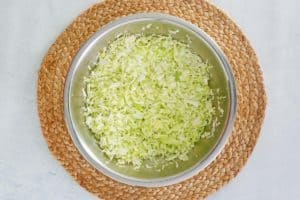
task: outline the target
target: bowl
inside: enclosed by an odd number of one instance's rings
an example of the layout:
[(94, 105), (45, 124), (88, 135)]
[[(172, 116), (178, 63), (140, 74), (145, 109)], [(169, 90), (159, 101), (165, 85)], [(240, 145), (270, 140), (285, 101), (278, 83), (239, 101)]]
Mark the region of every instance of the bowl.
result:
[[(174, 184), (187, 179), (197, 174), (212, 162), (224, 147), (232, 131), (234, 121), (236, 112), (237, 101), (235, 84), (232, 72), (229, 64), (224, 54), (218, 46), (206, 33), (196, 26), (177, 17), (158, 13), (141, 13), (120, 18), (106, 25), (93, 35), (81, 48), (73, 60), (65, 83), (64, 98), (64, 114), (68, 130), (75, 145), (84, 158), (94, 167), (105, 175), (115, 180), (129, 185), (149, 187), (159, 187)], [(214, 66), (211, 71), (211, 79), (209, 83), (211, 88), (219, 88), (220, 94), (226, 98), (221, 104), (224, 111), (224, 115), (218, 115), (220, 124), (215, 130), (212, 138), (199, 141), (189, 153), (187, 161), (179, 161), (177, 166), (171, 164), (160, 170), (150, 169), (142, 167), (138, 170), (129, 165), (123, 166), (119, 166), (114, 162), (109, 162), (107, 157), (103, 153), (96, 143), (94, 138), (84, 121), (83, 109), (84, 103), (83, 93), (84, 85), (84, 79), (89, 73), (88, 65), (96, 61), (98, 51), (99, 52), (118, 36), (125, 33), (132, 34), (142, 33), (145, 34), (157, 34), (168, 35), (171, 31), (173, 38), (186, 43), (189, 43), (194, 52), (198, 54), (209, 63)]]

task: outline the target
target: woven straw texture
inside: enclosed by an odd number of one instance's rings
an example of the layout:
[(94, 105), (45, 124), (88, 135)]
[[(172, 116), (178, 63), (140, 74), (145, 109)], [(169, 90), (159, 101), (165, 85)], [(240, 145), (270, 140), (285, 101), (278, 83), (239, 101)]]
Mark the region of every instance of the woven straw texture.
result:
[[(79, 184), (102, 199), (127, 199), (181, 199), (203, 199), (220, 188), (234, 178), (245, 164), (255, 145), (260, 132), (265, 112), (266, 100), (262, 74), (256, 55), (249, 42), (235, 23), (224, 13), (206, 1), (202, 0), (108, 0), (93, 6), (82, 14), (59, 36), (46, 55), (41, 66), (38, 83), (38, 103), (39, 113), (43, 134), (47, 141), (50, 150), (63, 166)], [(72, 59), (83, 43), (102, 26), (119, 17), (140, 12), (153, 12), (151, 11), (166, 13), (180, 17), (199, 26), (215, 40), (225, 53), (232, 67), (237, 85), (238, 99), (238, 111), (233, 132), (225, 148), (215, 161), (204, 170), (192, 178), (181, 183), (165, 187), (155, 188), (146, 188), (129, 186), (115, 181), (105, 176), (92, 167), (80, 154), (74, 145), (67, 130), (64, 120), (63, 107), (63, 100), (64, 84)]]

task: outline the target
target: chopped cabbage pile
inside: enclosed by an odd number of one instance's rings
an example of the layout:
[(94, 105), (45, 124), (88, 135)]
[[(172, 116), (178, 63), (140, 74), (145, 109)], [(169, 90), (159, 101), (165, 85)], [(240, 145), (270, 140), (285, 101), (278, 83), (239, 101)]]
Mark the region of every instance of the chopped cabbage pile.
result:
[(119, 166), (127, 164), (132, 165), (137, 169), (141, 167), (145, 161), (155, 162), (159, 158), (169, 162), (177, 160), (188, 160), (187, 154), (201, 138), (209, 137), (209, 131), (214, 121), (215, 108), (212, 102), (214, 94), (209, 85), (210, 74), (209, 70), (212, 66), (202, 60), (198, 55), (194, 53), (189, 46), (174, 39), (170, 36), (156, 35), (123, 35), (113, 41), (103, 50), (99, 53), (97, 61), (91, 67), (90, 72), (85, 81), (85, 122), (95, 137), (100, 148), (110, 160), (115, 160)]

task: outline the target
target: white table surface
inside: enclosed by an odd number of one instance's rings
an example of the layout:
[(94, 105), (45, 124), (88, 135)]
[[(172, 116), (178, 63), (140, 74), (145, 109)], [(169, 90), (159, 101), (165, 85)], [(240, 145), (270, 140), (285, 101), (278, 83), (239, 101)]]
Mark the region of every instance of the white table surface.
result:
[[(95, 2), (94, 0), (0, 0), (0, 115), (0, 200), (38, 199), (55, 200), (84, 199), (96, 199), (93, 195), (87, 192), (76, 183), (50, 153), (41, 132), (37, 111), (36, 93), (37, 87), (37, 74), (43, 57), (54, 40), (75, 17)], [(299, 60), (300, 56), (300, 0), (266, 0), (234, 1), (214, 0), (215, 4), (226, 10), (239, 25), (251, 41), (258, 54), (265, 77), (265, 81), (269, 102), (265, 121), (260, 138), (251, 158), (238, 176), (222, 189), (208, 199), (252, 200), (279, 199), (295, 200), (300, 199), (300, 103), (300, 92), (299, 88), (300, 74)]]

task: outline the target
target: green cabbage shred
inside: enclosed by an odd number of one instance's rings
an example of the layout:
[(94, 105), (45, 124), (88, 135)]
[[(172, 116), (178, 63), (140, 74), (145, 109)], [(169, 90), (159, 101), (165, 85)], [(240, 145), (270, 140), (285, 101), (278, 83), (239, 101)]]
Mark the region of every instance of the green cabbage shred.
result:
[(107, 48), (103, 49), (99, 54), (96, 62), (91, 66), (90, 73), (85, 80), (85, 122), (95, 138), (100, 148), (110, 160), (115, 160), (119, 166), (129, 164), (138, 169), (147, 161), (154, 162), (159, 158), (169, 162), (188, 159), (188, 153), (200, 139), (209, 137), (212, 133), (208, 132), (209, 128), (214, 122), (215, 108), (213, 104), (213, 90), (209, 85), (210, 76), (209, 71), (212, 66), (202, 60), (198, 55), (194, 53), (188, 45), (174, 39), (170, 36), (156, 35), (122, 35), (110, 43)]

